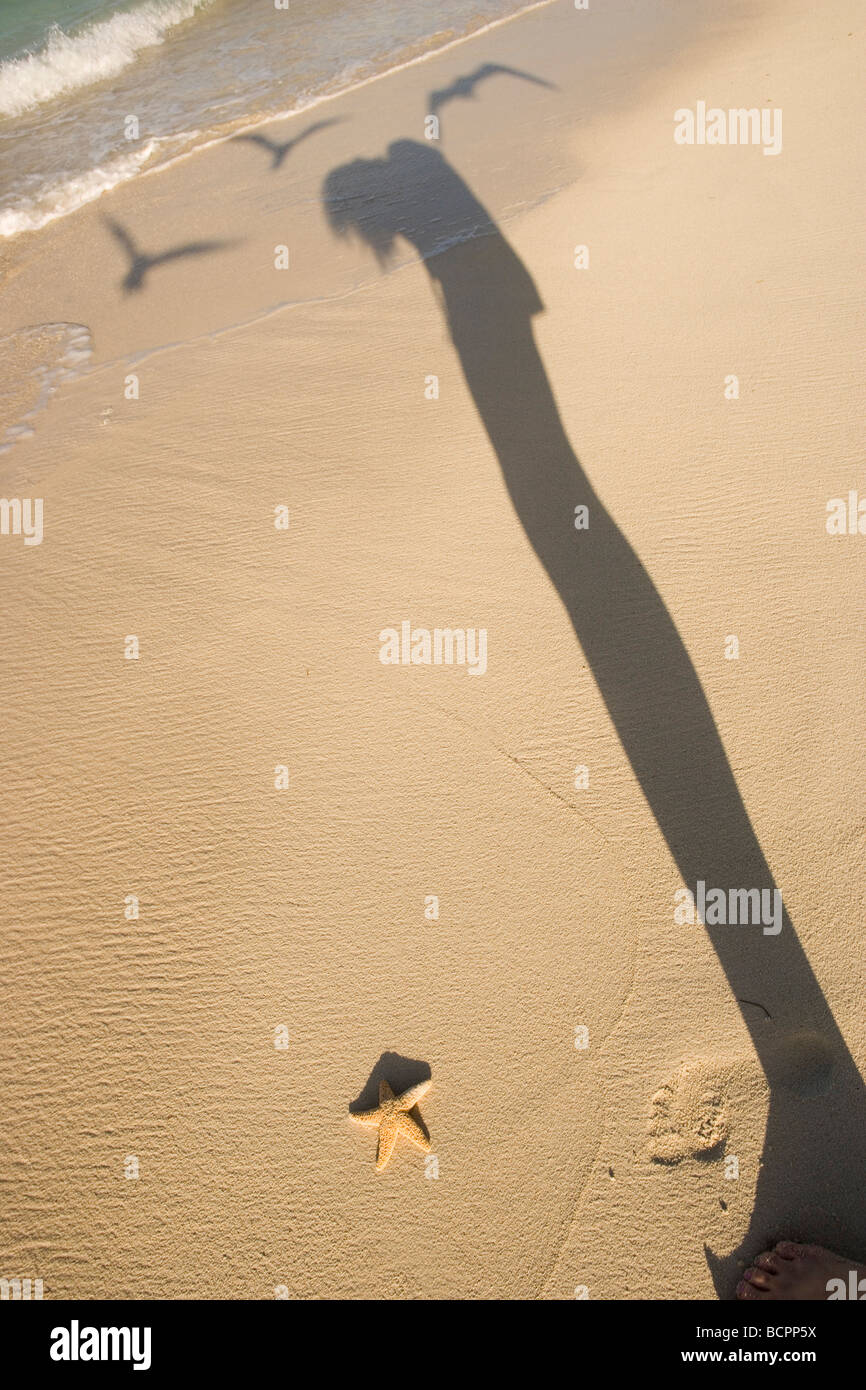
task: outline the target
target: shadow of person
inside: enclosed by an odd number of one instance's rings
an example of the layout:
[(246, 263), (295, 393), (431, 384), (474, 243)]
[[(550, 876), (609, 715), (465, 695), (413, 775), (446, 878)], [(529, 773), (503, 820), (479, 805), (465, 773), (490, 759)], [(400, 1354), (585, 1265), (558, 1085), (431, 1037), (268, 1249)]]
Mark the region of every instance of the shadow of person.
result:
[[(535, 342), (531, 319), (544, 309), (533, 279), (483, 207), (441, 154), (429, 146), (402, 139), (388, 147), (387, 158), (353, 161), (330, 172), (322, 188), (326, 215), (335, 234), (360, 236), (384, 267), (399, 236), (417, 248), (440, 300), (469, 390), (496, 454), (513, 507), (534, 550), (556, 588), (635, 775), (685, 884), (694, 892), (699, 881), (726, 894), (776, 887), (743, 803), (705, 694), (674, 622), (642, 562), (601, 501), (570, 445)], [(736, 1000), (759, 1004), (741, 1011), (770, 1088), (767, 1126), (750, 1227), (738, 1250), (725, 1258), (707, 1257), (717, 1291), (729, 1296), (743, 1263), (774, 1238), (808, 1238), (855, 1255), (866, 1250), (866, 1223), (860, 1179), (866, 1154), (866, 1111), (862, 1081), (785, 909), (780, 911), (780, 932), (766, 935), (762, 925), (705, 925)], [(588, 529), (575, 530), (575, 508), (587, 507)], [(735, 1182), (725, 1182), (727, 1207), (736, 1215)], [(651, 459), (640, 485), (651, 495)]]
[(121, 284), (125, 294), (142, 289), (146, 277), (150, 270), (157, 266), (177, 259), (204, 254), (229, 247), (233, 242), (222, 240), (210, 240), (187, 243), (153, 255), (146, 254), (139, 249), (133, 237), (122, 224), (106, 216), (103, 220), (129, 261), (129, 269)]

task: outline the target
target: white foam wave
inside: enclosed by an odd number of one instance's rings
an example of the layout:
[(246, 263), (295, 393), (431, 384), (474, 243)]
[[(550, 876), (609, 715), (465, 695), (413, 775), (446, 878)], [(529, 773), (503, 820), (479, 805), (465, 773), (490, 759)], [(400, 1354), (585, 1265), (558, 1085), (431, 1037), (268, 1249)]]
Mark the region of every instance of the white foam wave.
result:
[[(34, 231), (97, 199), (104, 193), (141, 173), (154, 173), (239, 133), (297, 116), (323, 104), (351, 88), (360, 89), (401, 69), (414, 67), (514, 19), (517, 15), (552, 4), (556, 0), (532, 0), (514, 13), (488, 23), (463, 36), (391, 64), (383, 70), (369, 73), (367, 63), (359, 61), (345, 65), (323, 90), (304, 92), (293, 106), (259, 114), (252, 118), (226, 124), (221, 131), (195, 129), (152, 139), (138, 149), (110, 159), (85, 172), (56, 177), (35, 195), (16, 195), (13, 202), (0, 212), (0, 240), (11, 238), (23, 232)], [(213, 0), (150, 0), (133, 13), (151, 10), (182, 12), (187, 17)], [(7, 65), (0, 64), (0, 111), (3, 98), (2, 75)], [(107, 21), (94, 29), (105, 29), (112, 21)]]
[(167, 32), (209, 4), (212, 0), (145, 0), (139, 6), (94, 24), (75, 35), (69, 35), (56, 25), (50, 29), (45, 44), (37, 51), (0, 64), (0, 113), (13, 117), (53, 100), (64, 93), (114, 76), (132, 63), (142, 50), (162, 43)]
[[(18, 440), (32, 437), (36, 418), (65, 383), (75, 380), (83, 374), (93, 354), (90, 332), (84, 325), (63, 322), (30, 326), (0, 340), (0, 361), (4, 365), (3, 386), (0, 392), (0, 455), (7, 453)], [(16, 419), (1, 421), (22, 383), (28, 376), (32, 387), (24, 392), (28, 402)]]
[(15, 203), (0, 210), (0, 239), (11, 238), (24, 231), (34, 231), (98, 198), (105, 192), (133, 177), (146, 165), (160, 142), (150, 139), (139, 149), (119, 156), (83, 173), (63, 178), (39, 191), (35, 196), (19, 198)]

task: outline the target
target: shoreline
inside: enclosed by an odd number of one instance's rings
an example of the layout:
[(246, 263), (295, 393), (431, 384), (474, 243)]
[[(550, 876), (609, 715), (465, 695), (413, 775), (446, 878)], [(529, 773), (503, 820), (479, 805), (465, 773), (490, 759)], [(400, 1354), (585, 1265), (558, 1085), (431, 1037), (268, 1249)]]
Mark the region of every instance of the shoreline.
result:
[[(114, 191), (137, 179), (167, 171), (186, 160), (238, 137), (274, 124), (281, 124), (339, 98), (348, 96), (390, 75), (415, 66), (449, 51), (474, 38), (478, 38), (533, 11), (558, 2), (558, 0), (533, 0), (513, 13), (490, 21), (475, 29), (399, 61), (367, 76), (313, 96), (301, 105), (253, 117), (239, 117), (237, 123), (181, 151), (163, 162), (147, 167), (140, 167), (106, 185), (92, 197), (72, 208), (48, 216), (36, 226), (23, 228), (11, 233), (0, 232), (0, 247), (15, 242), (18, 237), (34, 235), (56, 222), (71, 216)], [(196, 132), (178, 132), (171, 135), (149, 137), (143, 141), (145, 147), (183, 140)], [(428, 36), (424, 43), (431, 43), (439, 36), (435, 33)], [(150, 157), (150, 152), (145, 152), (144, 165)], [(0, 220), (6, 209), (0, 208)], [(78, 175), (76, 182), (87, 175)]]
[[(117, 317), (118, 297), (107, 296), (87, 264), (92, 244), (105, 243), (104, 218), (141, 216), (148, 227), (151, 204), (171, 205), (179, 240), (192, 239), (202, 230), (202, 218), (192, 212), (195, 204), (210, 197), (215, 186), (229, 189), (233, 198), (255, 208), (270, 191), (234, 157), (248, 134), (272, 129), (274, 137), (287, 138), (305, 112), (329, 108), (341, 125), (358, 102), (362, 103), (361, 142), (367, 138), (364, 126), (376, 125), (374, 88), (388, 78), (389, 105), (404, 109), (393, 138), (400, 136), (400, 124), (421, 133), (425, 111), (412, 93), (416, 69), (429, 64), (444, 74), (460, 51), (482, 55), (490, 33), (518, 66), (524, 44), (507, 40), (519, 22), (522, 35), (546, 10), (560, 11), (560, 29), (587, 17), (573, 11), (566, 0), (542, 0), (448, 44), (323, 98), (313, 106), (266, 119), (182, 153), (162, 167), (144, 170), (84, 205), (35, 231), (0, 243), (0, 259), (6, 276), (0, 299), (0, 337), (41, 323), (62, 321), (86, 327), (95, 341), (94, 367), (105, 361), (119, 361), (257, 319), (299, 302), (260, 292), (254, 306), (240, 304), (227, 321), (215, 322), (212, 311), (175, 320), (173, 332), (161, 342), (132, 340), (107, 355), (101, 351), (100, 318)], [(661, 61), (669, 31), (677, 33), (685, 50), (709, 42), (698, 26), (714, 10), (708, 0), (701, 11), (666, 14), (658, 3), (646, 18), (642, 42), (649, 56)], [(580, 165), (542, 129), (544, 169), (524, 169), (529, 207), (574, 183), (580, 175)], [(599, 89), (608, 118), (616, 113), (608, 68), (617, 62), (618, 15), (596, 16), (598, 53), (580, 55), (587, 92)], [(288, 205), (304, 214), (319, 190), (314, 183), (297, 185), (289, 170)], [(60, 276), (46, 276), (46, 265), (72, 264), (86, 294), (72, 297)], [(495, 83), (486, 88), (484, 100), (494, 120), (508, 119), (509, 99), (494, 93)], [(510, 222), (507, 184), (501, 179), (493, 189), (492, 214)], [(574, 101), (562, 80), (563, 118), (571, 127), (589, 99)], [(226, 218), (225, 240), (248, 237), (248, 217)], [(567, 66), (548, 51), (543, 61), (565, 77)], [(529, 46), (544, 54), (546, 41), (536, 25)], [(343, 287), (326, 282), (310, 298), (325, 297)], [(531, 113), (536, 93), (525, 89), (519, 94)], [(643, 83), (658, 81), (660, 74), (643, 71)], [(314, 238), (313, 227), (303, 227), (305, 240)], [(750, 0), (742, 0), (749, 13), (756, 10)], [(637, 91), (628, 100), (641, 99)]]

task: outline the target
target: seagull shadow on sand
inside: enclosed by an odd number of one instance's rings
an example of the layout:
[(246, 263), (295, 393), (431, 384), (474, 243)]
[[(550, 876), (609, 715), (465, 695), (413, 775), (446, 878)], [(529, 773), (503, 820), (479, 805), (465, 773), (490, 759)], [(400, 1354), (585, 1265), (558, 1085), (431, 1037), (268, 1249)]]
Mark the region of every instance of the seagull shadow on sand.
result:
[[(413, 246), (424, 263), (474, 402), (496, 455), (518, 520), (558, 594), (640, 786), (684, 882), (694, 892), (698, 880), (726, 891), (776, 886), (743, 801), (706, 696), (678, 629), (648, 571), (594, 488), (569, 441), (533, 333), (532, 319), (545, 307), (526, 268), (472, 192), (436, 149), (403, 139), (391, 145), (385, 158), (353, 161), (331, 171), (322, 187), (326, 215), (334, 234), (359, 236), (386, 268), (399, 237)], [(763, 1151), (750, 1222), (738, 1249), (720, 1259), (704, 1247), (719, 1296), (730, 1296), (745, 1262), (778, 1237), (816, 1241), (856, 1258), (866, 1254), (866, 1100), (863, 1083), (786, 910), (779, 935), (765, 935), (760, 925), (706, 926), (768, 1082), (770, 1095)], [(742, 1234), (748, 1211), (736, 1204), (735, 1183), (725, 1183), (725, 1198)], [(634, 483), (652, 504), (652, 470), (650, 461)], [(574, 530), (577, 505), (588, 506), (589, 529)], [(700, 500), (702, 479), (697, 473), (683, 483)], [(573, 369), (580, 370), (580, 338), (575, 332)]]
[(186, 243), (155, 254), (147, 254), (141, 251), (130, 232), (116, 220), (106, 217), (104, 222), (129, 261), (129, 270), (120, 285), (127, 294), (141, 289), (149, 272), (156, 267), (178, 259), (201, 255), (227, 248), (238, 243), (228, 240), (209, 240)]
[(236, 141), (242, 141), (254, 144), (266, 150), (272, 157), (271, 169), (275, 170), (279, 168), (289, 153), (294, 150), (296, 146), (316, 132), (340, 122), (343, 118), (334, 117), (316, 122), (305, 128), (302, 132), (292, 139), (285, 142), (277, 142), (257, 132), (242, 133), (232, 138)]
[(428, 109), (431, 114), (437, 115), (443, 106), (454, 100), (463, 99), (474, 99), (476, 95), (476, 88), (484, 81), (496, 75), (508, 75), (555, 91), (555, 84), (524, 71), (507, 66), (493, 63), (487, 63), (480, 66), (472, 73), (458, 77), (447, 87), (432, 91), (428, 96)]

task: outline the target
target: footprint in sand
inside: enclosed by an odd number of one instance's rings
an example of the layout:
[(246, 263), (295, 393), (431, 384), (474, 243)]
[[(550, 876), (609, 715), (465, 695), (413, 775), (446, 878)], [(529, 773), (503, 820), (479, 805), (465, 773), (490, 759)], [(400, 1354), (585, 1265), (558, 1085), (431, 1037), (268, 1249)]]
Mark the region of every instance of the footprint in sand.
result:
[(753, 1100), (765, 1085), (792, 1093), (806, 1101), (822, 1096), (833, 1087), (836, 1073), (836, 1057), (830, 1044), (814, 1030), (775, 1031), (771, 1023), (761, 1041), (763, 1070), (755, 1055), (745, 1052), (720, 1059), (698, 1058), (684, 1064), (671, 1080), (653, 1095), (645, 1151), (654, 1162), (675, 1164), (689, 1157), (720, 1157), (729, 1129), (729, 1091), (735, 1080), (741, 1096), (751, 1094)]
[(652, 1160), (660, 1163), (675, 1164), (689, 1157), (708, 1157), (722, 1146), (728, 1134), (727, 1099), (718, 1066), (706, 1061), (694, 1061), (684, 1065), (673, 1079), (657, 1091), (651, 1100), (652, 1112), (647, 1129), (647, 1152)]

